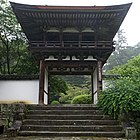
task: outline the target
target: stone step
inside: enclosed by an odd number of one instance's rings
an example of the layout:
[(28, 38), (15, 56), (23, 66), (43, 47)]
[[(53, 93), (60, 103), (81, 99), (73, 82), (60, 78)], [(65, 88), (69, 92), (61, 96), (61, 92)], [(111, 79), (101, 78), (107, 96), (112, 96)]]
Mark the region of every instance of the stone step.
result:
[(57, 115), (82, 115), (89, 114), (96, 115), (94, 114), (99, 115), (103, 115), (103, 113), (101, 111), (97, 110), (31, 110), (30, 109), (29, 114), (42, 114)]
[(89, 132), (82, 131), (68, 132), (64, 132), (58, 131), (60, 132), (52, 131), (19, 131), (19, 135), (22, 136), (51, 136), (55, 137), (53, 136), (59, 137), (57, 136), (61, 137), (64, 136), (62, 137), (67, 136), (81, 136), (79, 137), (83, 136), (87, 136), (86, 137), (90, 136), (95, 137), (108, 137), (119, 138), (124, 137), (124, 133), (122, 131), (112, 132), (104, 132), (96, 131), (98, 132), (88, 131)]
[(99, 111), (97, 107), (93, 105), (58, 105), (60, 106), (45, 105), (41, 106), (37, 105), (27, 105), (28, 111), (28, 113), (23, 121), (22, 127), (21, 128), (19, 132), (19, 135), (24, 136), (60, 136), (84, 136), (89, 137), (87, 136), (106, 137), (115, 137), (119, 138), (120, 137), (124, 137), (124, 132), (122, 131), (122, 127), (120, 126), (120, 122), (106, 115), (105, 115), (100, 111)]
[(54, 115), (40, 114), (33, 114), (31, 115), (26, 115), (26, 119), (40, 119), (41, 117), (41, 119), (56, 120), (77, 120), (81, 119), (88, 120), (86, 119), (95, 120), (102, 120), (100, 119), (105, 120), (111, 120), (109, 119), (113, 120), (114, 119), (106, 115), (86, 115), (88, 114), (82, 115)]
[(24, 125), (31, 125), (29, 124), (34, 125), (119, 125), (119, 121), (113, 120), (44, 120), (46, 119), (42, 120), (44, 119), (39, 120), (27, 119), (26, 118), (23, 122)]
[(58, 105), (60, 106), (56, 105), (58, 106), (54, 105), (55, 106), (50, 105), (46, 105), (42, 106), (38, 105), (31, 105), (26, 107), (28, 107), (28, 109), (33, 110), (97, 110), (98, 109), (97, 106), (93, 105)]
[(47, 125), (23, 125), (21, 128), (21, 130), (36, 131), (60, 131), (65, 132), (63, 131), (67, 132), (80, 131), (95, 131), (93, 132), (102, 131), (106, 132), (117, 131), (122, 131), (122, 127), (119, 125), (112, 126), (106, 125), (103, 126), (99, 125), (85, 125), (87, 126), (79, 125), (52, 125), (54, 126), (50, 125), (45, 126)]

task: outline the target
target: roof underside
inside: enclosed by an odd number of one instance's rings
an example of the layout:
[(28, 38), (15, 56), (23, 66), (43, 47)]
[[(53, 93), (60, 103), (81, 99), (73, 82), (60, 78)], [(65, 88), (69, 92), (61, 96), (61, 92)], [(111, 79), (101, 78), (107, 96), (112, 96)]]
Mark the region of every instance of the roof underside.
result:
[(79, 32), (89, 32), (95, 36), (96, 36), (97, 40), (100, 41), (112, 41), (121, 24), (125, 17), (131, 5), (131, 3), (122, 5), (110, 6), (90, 6), (92, 7), (86, 6), (87, 7), (79, 6), (50, 6), (28, 5), (14, 3), (11, 3), (13, 9), (18, 19), (18, 20), (22, 27), (29, 41), (44, 41), (44, 35), (48, 33), (49, 32), (59, 32), (63, 33), (71, 31), (78, 33)]

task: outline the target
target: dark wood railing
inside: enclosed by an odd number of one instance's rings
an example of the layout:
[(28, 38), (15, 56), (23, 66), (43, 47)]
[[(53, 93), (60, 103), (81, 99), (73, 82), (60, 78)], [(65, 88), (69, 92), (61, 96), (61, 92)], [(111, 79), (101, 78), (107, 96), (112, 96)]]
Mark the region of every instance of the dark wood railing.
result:
[(89, 48), (104, 47), (102, 48), (106, 47), (110, 47), (109, 48), (113, 47), (113, 42), (111, 41), (100, 41), (96, 42), (90, 41), (80, 41), (82, 42), (74, 41), (65, 41), (61, 42), (57, 41), (49, 41), (47, 42), (43, 41), (45, 42), (41, 41), (33, 41), (29, 42), (29, 47), (48, 47), (46, 48), (51, 47), (52, 49), (52, 47), (56, 48), (67, 47), (76, 48), (74, 47), (78, 48), (77, 47), (85, 48)]

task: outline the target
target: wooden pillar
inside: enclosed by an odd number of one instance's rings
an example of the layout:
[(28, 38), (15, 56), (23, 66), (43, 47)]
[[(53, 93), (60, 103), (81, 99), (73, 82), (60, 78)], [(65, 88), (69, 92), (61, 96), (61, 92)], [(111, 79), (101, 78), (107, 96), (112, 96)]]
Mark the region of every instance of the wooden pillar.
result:
[(102, 61), (98, 60), (97, 62), (96, 69), (95, 67), (94, 71), (91, 76), (92, 82), (92, 99), (94, 104), (97, 104), (98, 100), (98, 98), (99, 94), (102, 89)]
[(91, 86), (92, 98), (92, 102), (94, 105), (94, 92), (93, 79), (93, 72), (91, 75)]
[(98, 92), (102, 91), (102, 61), (100, 60), (99, 59), (97, 63), (97, 67), (98, 79)]
[(50, 76), (48, 72), (48, 98), (46, 99), (48, 99), (47, 103), (50, 104)]
[(44, 98), (45, 104), (49, 104), (49, 75), (47, 66), (45, 64), (45, 78), (44, 82), (45, 80), (44, 85), (44, 92), (45, 92), (44, 96), (45, 100)]
[(39, 79), (39, 102), (38, 103), (42, 105), (43, 103), (44, 105), (44, 86), (45, 72), (45, 67), (44, 60), (40, 60), (40, 66)]
[(92, 73), (93, 77), (93, 103), (96, 104), (97, 104), (97, 99), (98, 101), (97, 97), (98, 99), (98, 81), (97, 70), (97, 66), (94, 70), (93, 75)]

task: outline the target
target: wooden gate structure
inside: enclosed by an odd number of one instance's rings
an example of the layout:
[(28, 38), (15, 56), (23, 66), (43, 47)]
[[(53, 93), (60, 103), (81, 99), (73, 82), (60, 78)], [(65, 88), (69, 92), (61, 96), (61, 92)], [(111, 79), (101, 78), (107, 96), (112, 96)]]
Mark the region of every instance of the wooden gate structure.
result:
[(92, 91), (92, 95), (93, 103), (96, 104), (97, 102), (99, 92), (102, 88), (102, 68), (111, 54), (115, 49), (113, 45), (113, 39), (115, 35), (123, 21), (132, 3), (127, 4), (110, 6), (56, 6), (28, 5), (15, 3), (11, 2), (11, 5), (16, 16), (28, 40), (29, 44), (28, 48), (32, 54), (40, 63), (39, 91), (39, 104), (44, 104), (44, 93), (48, 94), (48, 104), (49, 102), (49, 75), (91, 75)]

